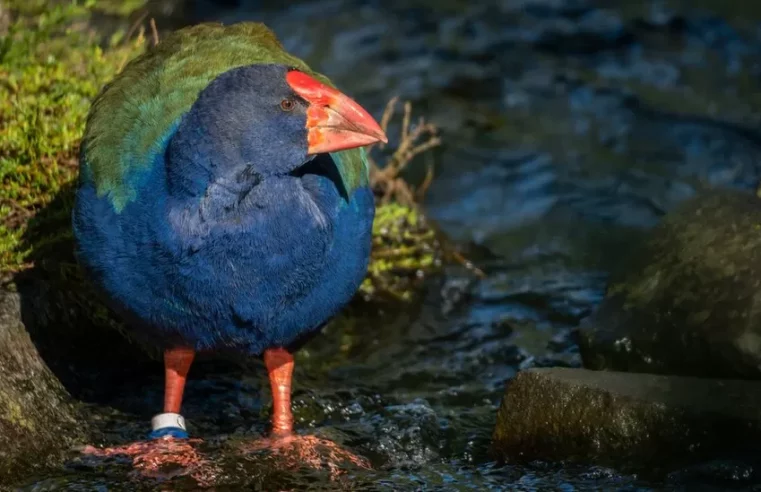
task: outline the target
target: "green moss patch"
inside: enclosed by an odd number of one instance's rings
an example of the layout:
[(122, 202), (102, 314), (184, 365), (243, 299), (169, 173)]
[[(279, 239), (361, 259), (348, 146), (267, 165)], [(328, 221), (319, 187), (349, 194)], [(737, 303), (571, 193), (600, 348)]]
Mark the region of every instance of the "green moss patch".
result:
[(415, 282), (422, 278), (425, 273), (436, 269), (441, 262), (442, 252), (436, 233), (427, 223), (424, 216), (415, 208), (393, 203), (378, 207), (373, 227), (373, 245), (368, 275), (360, 288), (360, 293), (367, 298), (380, 294), (386, 297), (402, 300), (408, 300), (413, 296)]
[(101, 49), (102, 41), (88, 24), (94, 4), (62, 4), (51, 7), (47, 2), (12, 2), (10, 7), (17, 17), (0, 40), (0, 202), (0, 271), (4, 277), (31, 265), (33, 253), (39, 246), (49, 246), (63, 239), (70, 239), (69, 227), (52, 227), (55, 223), (68, 221), (71, 200), (62, 199), (59, 208), (38, 225), (37, 230), (31, 230), (35, 216), (61, 194), (71, 190), (77, 174), (77, 152), (90, 103), (101, 87), (116, 74), (127, 61), (143, 49), (143, 37), (124, 43), (108, 43), (108, 49)]

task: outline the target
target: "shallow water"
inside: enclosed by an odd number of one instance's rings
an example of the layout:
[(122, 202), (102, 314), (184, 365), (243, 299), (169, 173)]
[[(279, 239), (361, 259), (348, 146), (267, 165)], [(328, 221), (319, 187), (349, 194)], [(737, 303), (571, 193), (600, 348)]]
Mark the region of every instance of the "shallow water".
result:
[[(438, 279), (431, 279), (423, 304), (396, 312), (368, 313), (351, 326), (334, 326), (307, 346), (297, 359), (295, 405), (298, 428), (333, 438), (372, 461), (373, 470), (350, 469), (335, 482), (325, 472), (281, 471), (264, 457), (243, 458), (231, 451), (237, 443), (254, 439), (266, 431), (268, 393), (260, 371), (241, 372), (210, 362), (193, 369), (184, 411), (194, 434), (206, 440), (202, 448), (218, 466), (217, 491), (253, 487), (305, 490), (338, 487), (354, 490), (638, 490), (684, 489), (717, 490), (751, 487), (758, 479), (741, 464), (727, 463), (706, 474), (675, 473), (657, 481), (603, 468), (542, 463), (498, 466), (487, 454), (491, 431), (505, 382), (520, 369), (535, 366), (580, 364), (572, 331), (601, 301), (607, 277), (631, 244), (677, 203), (709, 187), (755, 188), (759, 181), (761, 85), (761, 8), (725, 0), (663, 1), (506, 0), (499, 2), (322, 0), (279, 7), (276, 2), (241, 2), (226, 9), (199, 2), (178, 21), (257, 19), (271, 25), (289, 49), (329, 76), (377, 116), (392, 94), (413, 101), (415, 111), (440, 125), (446, 144), (430, 157), (437, 177), (424, 202), (428, 213), (488, 274), (482, 282), (455, 267)], [(149, 379), (137, 377), (116, 390), (98, 393), (100, 422), (111, 444), (141, 437), (162, 396), (159, 370)], [(77, 459), (59, 475), (31, 481), (24, 490), (131, 490), (156, 484), (128, 478), (129, 465)], [(187, 476), (165, 484), (168, 489), (194, 489), (198, 485)], [(408, 176), (414, 182), (422, 177), (425, 157)]]

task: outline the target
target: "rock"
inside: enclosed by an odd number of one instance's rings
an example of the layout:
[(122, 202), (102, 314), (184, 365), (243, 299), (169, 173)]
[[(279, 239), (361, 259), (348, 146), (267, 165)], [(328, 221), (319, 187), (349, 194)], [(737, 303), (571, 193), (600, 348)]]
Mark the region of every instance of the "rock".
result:
[(83, 425), (77, 408), (61, 384), (45, 364), (21, 321), (21, 300), (17, 293), (0, 291), (0, 484), (6, 484), (21, 475), (57, 463), (61, 452), (84, 439)]
[(761, 452), (761, 382), (738, 380), (709, 379), (562, 368), (543, 368), (523, 371), (509, 382), (498, 413), (493, 439), (493, 452), (500, 458), (511, 460), (563, 460), (613, 466), (620, 469), (655, 470), (681, 466), (735, 453)]
[(761, 378), (761, 199), (749, 194), (725, 191), (713, 192), (683, 204), (665, 217), (649, 236), (634, 258), (627, 262), (623, 273), (613, 276), (605, 299), (598, 310), (580, 329), (580, 345), (584, 366), (588, 368), (712, 377)]

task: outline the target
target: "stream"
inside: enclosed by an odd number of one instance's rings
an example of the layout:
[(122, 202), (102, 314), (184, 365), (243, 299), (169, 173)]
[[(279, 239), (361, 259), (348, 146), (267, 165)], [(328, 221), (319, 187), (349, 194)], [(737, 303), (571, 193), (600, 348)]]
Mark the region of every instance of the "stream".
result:
[[(266, 459), (243, 458), (229, 451), (234, 443), (266, 433), (270, 399), (261, 367), (243, 371), (209, 360), (192, 370), (183, 411), (193, 434), (205, 440), (201, 448), (219, 467), (215, 490), (583, 490), (744, 490), (754, 485), (741, 468), (694, 480), (677, 470), (664, 477), (559, 463), (498, 464), (487, 453), (493, 425), (506, 382), (522, 368), (581, 364), (573, 330), (601, 302), (609, 272), (620, 266), (626, 251), (672, 207), (708, 188), (754, 189), (761, 180), (761, 5), (729, 0), (504, 0), (500, 1), (330, 0), (292, 2), (288, 8), (270, 0), (213, 3), (200, 1), (168, 14), (178, 25), (205, 20), (262, 20), (278, 34), (286, 48), (322, 72), (378, 117), (394, 95), (413, 102), (413, 111), (440, 126), (444, 145), (413, 163), (406, 177), (414, 184), (422, 181), (427, 163), (435, 167), (435, 179), (423, 202), (427, 215), (487, 273), (481, 281), (462, 268), (448, 267), (442, 276), (429, 279), (421, 305), (360, 315), (352, 325), (333, 326), (305, 347), (296, 363), (294, 404), (297, 428), (334, 439), (372, 462), (372, 470), (350, 469), (334, 482), (325, 470), (279, 470)], [(162, 375), (159, 365), (90, 395), (110, 444), (141, 438), (161, 401)], [(59, 475), (33, 478), (21, 490), (157, 490), (151, 481), (132, 482), (127, 461), (99, 464), (77, 457)], [(160, 490), (195, 490), (199, 486), (191, 477), (176, 477)], [(389, 133), (393, 145), (399, 130), (393, 125)]]

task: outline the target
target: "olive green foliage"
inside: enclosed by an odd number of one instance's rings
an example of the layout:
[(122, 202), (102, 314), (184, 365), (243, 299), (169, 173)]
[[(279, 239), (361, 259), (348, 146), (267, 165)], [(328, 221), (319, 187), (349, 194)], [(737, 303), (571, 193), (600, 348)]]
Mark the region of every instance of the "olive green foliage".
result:
[[(126, 43), (106, 42), (109, 48), (101, 49), (102, 40), (87, 26), (94, 3), (83, 4), (71, 3), (51, 5), (47, 2), (19, 2), (9, 4), (16, 17), (0, 40), (0, 203), (0, 270), (4, 277), (29, 265), (33, 249), (70, 239), (70, 228), (59, 226), (68, 221), (71, 193), (64, 193), (72, 188), (77, 172), (78, 147), (91, 101), (105, 82), (112, 78), (127, 61), (142, 50), (142, 37)], [(62, 202), (35, 225), (34, 218), (41, 209), (49, 205), (57, 196)]]
[(442, 252), (436, 233), (426, 222), (425, 218), (416, 208), (398, 204), (393, 202), (377, 208), (373, 229), (373, 245), (368, 274), (359, 291), (368, 298), (378, 294), (404, 300), (410, 299), (414, 291), (415, 280), (421, 278), (424, 273), (432, 271), (440, 264)]

